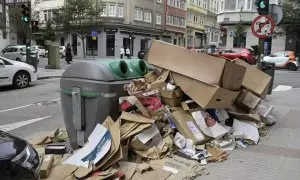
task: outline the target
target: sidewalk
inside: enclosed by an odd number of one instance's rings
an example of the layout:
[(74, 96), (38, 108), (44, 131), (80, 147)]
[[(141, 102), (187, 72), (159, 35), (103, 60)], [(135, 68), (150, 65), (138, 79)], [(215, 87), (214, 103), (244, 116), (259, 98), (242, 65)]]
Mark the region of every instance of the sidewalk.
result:
[(38, 75), (38, 80), (46, 79), (55, 78), (60, 78), (65, 70), (63, 69), (52, 69), (38, 68), (37, 77)]
[(292, 180), (296, 180), (300, 179), (300, 118), (300, 96), (299, 98), (300, 89), (295, 89), (285, 92), (277, 92), (267, 98), (268, 101), (275, 106), (274, 113), (278, 119), (277, 123), (268, 129), (270, 134), (267, 137), (261, 138), (259, 145), (253, 146), (249, 146), (244, 149), (237, 149), (231, 153), (226, 161), (219, 163), (208, 164), (207, 169), (210, 174), (207, 176), (200, 177), (201, 180), (250, 180), (283, 180), (287, 179)]

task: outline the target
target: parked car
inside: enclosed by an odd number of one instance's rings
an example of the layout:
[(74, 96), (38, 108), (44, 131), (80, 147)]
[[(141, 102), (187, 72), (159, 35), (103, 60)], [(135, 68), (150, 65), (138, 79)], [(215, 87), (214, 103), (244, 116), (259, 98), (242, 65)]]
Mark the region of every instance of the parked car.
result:
[[(64, 58), (66, 53), (66, 47), (64, 46), (59, 46), (59, 56), (62, 58)], [(48, 50), (46, 50), (45, 55), (45, 57), (48, 57)]]
[(39, 179), (40, 169), (41, 165), (41, 161), (37, 152), (29, 143), (22, 139), (13, 135), (0, 130), (0, 147), (1, 151), (0, 156), (0, 180), (35, 180)]
[(148, 49), (144, 49), (138, 52), (138, 58), (140, 59), (144, 59), (145, 56), (148, 51)]
[(232, 49), (218, 49), (218, 51), (213, 54), (220, 57), (224, 57), (230, 59), (234, 59), (238, 58), (243, 60), (248, 63), (252, 65), (256, 64), (256, 59), (254, 55), (252, 50), (245, 48), (234, 48)]
[(274, 53), (269, 56), (265, 56), (263, 59), (264, 61), (269, 62), (275, 63), (275, 67), (280, 68), (288, 69), (289, 70), (294, 71), (298, 70), (299, 66), (300, 66), (299, 62), (299, 58), (296, 57), (293, 51), (279, 51)]
[(0, 56), (0, 86), (7, 86), (12, 85), (17, 88), (24, 88), (28, 86), (32, 82), (36, 81), (37, 79), (36, 71), (34, 67), (28, 64), (21, 62), (17, 61), (13, 61), (6, 58)]
[(42, 46), (36, 45), (37, 46), (32, 46), (32, 49), (37, 51), (39, 56), (41, 56), (45, 57), (46, 53), (46, 49)]
[[(26, 46), (24, 45), (18, 45), (14, 46), (8, 46), (4, 49), (2, 51), (2, 56), (8, 59), (22, 62), (26, 62)], [(31, 49), (30, 55), (32, 56), (36, 56), (37, 54), (37, 59), (39, 62), (39, 56), (36, 49), (32, 48)]]

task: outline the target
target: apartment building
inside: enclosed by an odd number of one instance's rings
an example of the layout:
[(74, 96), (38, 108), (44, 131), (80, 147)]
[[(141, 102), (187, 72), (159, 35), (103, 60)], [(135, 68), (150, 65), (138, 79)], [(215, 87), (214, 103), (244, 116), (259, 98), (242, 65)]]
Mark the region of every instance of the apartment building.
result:
[(164, 4), (165, 6), (165, 16), (166, 22), (163, 33), (162, 40), (167, 42), (172, 43), (175, 45), (183, 46), (185, 47), (186, 42), (185, 44), (186, 38), (185, 40), (186, 28), (186, 12), (187, 14), (186, 0), (165, 0)]
[(202, 47), (207, 44), (206, 43), (206, 35), (204, 31), (205, 29), (206, 17), (208, 12), (207, 11), (207, 4), (204, 4), (204, 1), (200, 0), (189, 0), (187, 3), (187, 17), (186, 21), (187, 29), (186, 37), (187, 43), (187, 47), (188, 49), (192, 48), (197, 49)]
[(217, 16), (219, 5), (220, 0), (208, 0), (206, 20), (204, 26), (205, 31), (206, 35), (206, 39), (207, 45), (212, 45), (219, 46), (220, 44), (220, 42), (221, 32), (219, 23), (217, 21)]
[(7, 44), (8, 46), (7, 30), (6, 13), (5, 4), (5, 0), (0, 0), (0, 50), (4, 48)]

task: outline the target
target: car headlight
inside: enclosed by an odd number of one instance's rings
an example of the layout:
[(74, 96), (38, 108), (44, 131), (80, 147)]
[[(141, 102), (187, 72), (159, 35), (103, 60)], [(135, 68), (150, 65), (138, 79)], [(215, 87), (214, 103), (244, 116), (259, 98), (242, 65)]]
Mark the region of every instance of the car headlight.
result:
[(32, 172), (36, 175), (40, 172), (39, 171), (40, 161), (39, 156), (35, 150), (29, 145), (27, 145), (25, 149), (19, 154), (11, 160), (14, 163), (18, 165), (23, 167)]

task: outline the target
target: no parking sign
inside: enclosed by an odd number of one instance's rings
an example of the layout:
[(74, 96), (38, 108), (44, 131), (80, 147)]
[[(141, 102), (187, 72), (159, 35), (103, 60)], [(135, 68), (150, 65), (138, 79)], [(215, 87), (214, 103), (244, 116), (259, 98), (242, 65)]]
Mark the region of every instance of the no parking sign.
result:
[(264, 39), (268, 38), (273, 32), (275, 27), (275, 23), (271, 16), (267, 15), (261, 15), (257, 17), (253, 20), (251, 27), (252, 32), (255, 36), (259, 38)]

